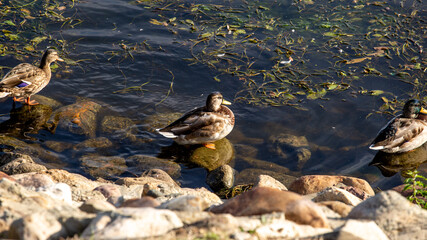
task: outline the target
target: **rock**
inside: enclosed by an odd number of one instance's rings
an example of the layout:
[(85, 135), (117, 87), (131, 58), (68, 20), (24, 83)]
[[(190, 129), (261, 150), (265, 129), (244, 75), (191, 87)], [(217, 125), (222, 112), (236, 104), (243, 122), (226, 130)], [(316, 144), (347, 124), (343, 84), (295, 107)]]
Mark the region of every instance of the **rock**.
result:
[(3, 172), (0, 171), (0, 180), (4, 178), (5, 178), (11, 181), (16, 181), (15, 178), (12, 177)]
[(80, 202), (84, 202), (89, 199), (94, 198), (101, 199), (105, 199), (103, 195), (98, 191), (92, 191), (97, 187), (102, 184), (88, 179), (83, 176), (74, 173), (70, 173), (66, 171), (57, 169), (51, 169), (42, 173), (51, 177), (54, 181), (58, 182), (65, 183), (71, 187), (72, 193), (72, 197), (73, 201)]
[(23, 173), (36, 172), (41, 172), (48, 169), (45, 166), (35, 163), (33, 159), (29, 156), (24, 154), (10, 153), (4, 153), (0, 158), (0, 171), (2, 171), (10, 175)]
[(110, 197), (118, 197), (122, 195), (119, 188), (117, 186), (113, 185), (102, 185), (97, 187), (92, 191), (98, 191), (107, 199)]
[(127, 168), (125, 159), (117, 156), (100, 156), (96, 154), (87, 154), (78, 159), (80, 161), (84, 171), (90, 175), (95, 178), (102, 178), (106, 179), (121, 175)]
[(392, 190), (378, 193), (378, 194), (364, 201), (352, 209), (352, 211), (348, 214), (347, 218), (361, 220), (373, 220), (384, 232), (391, 240), (398, 239), (424, 239), (427, 234), (427, 211), (426, 211), (411, 203), (405, 198), (398, 193)]
[(293, 222), (284, 220), (285, 221), (273, 223), (262, 226), (256, 229), (255, 232), (257, 236), (262, 236), (263, 239), (294, 239), (309, 238), (307, 237), (323, 234), (330, 231), (329, 229), (321, 228), (317, 228), (307, 225), (299, 225)]
[(234, 150), (232, 145), (227, 138), (222, 139), (214, 142), (215, 146), (215, 150), (207, 148), (203, 146), (198, 147), (189, 153), (186, 158), (188, 161), (206, 169), (209, 171), (211, 171), (229, 163), (234, 157)]
[(66, 229), (62, 227), (61, 223), (51, 214), (45, 211), (40, 212), (32, 213), (14, 222), (11, 226), (9, 233), (9, 238), (30, 239), (58, 239), (62, 237), (66, 237), (67, 235)]
[(168, 125), (182, 116), (182, 113), (178, 113), (174, 112), (176, 113), (156, 113), (152, 115), (147, 116), (143, 121), (148, 130), (154, 133), (156, 129), (159, 129), (164, 127)]
[(104, 137), (100, 137), (96, 138), (88, 139), (78, 144), (73, 147), (74, 150), (78, 150), (90, 148), (109, 148), (113, 146), (113, 144), (108, 138)]
[(359, 189), (371, 196), (375, 195), (373, 190), (369, 183), (362, 179), (352, 177), (342, 176), (317, 175), (316, 175), (307, 175), (301, 177), (297, 179), (289, 185), (287, 185), (289, 190), (300, 194), (305, 195), (319, 192), (328, 187), (334, 186), (338, 184), (343, 184), (347, 186), (351, 186), (355, 188)]
[(54, 99), (44, 96), (36, 94), (31, 97), (32, 100), (36, 100), (39, 104), (40, 105), (46, 105), (54, 109), (61, 107), (63, 105), (60, 102)]
[(269, 139), (269, 147), (270, 151), (276, 154), (283, 159), (288, 160), (296, 161), (299, 169), (301, 169), (304, 165), (311, 157), (311, 153), (309, 149), (309, 144), (305, 136), (296, 136), (289, 134), (282, 133), (276, 136), (271, 136)]
[(60, 200), (65, 202), (71, 205), (72, 203), (72, 195), (70, 186), (64, 183), (56, 183), (56, 184), (45, 186), (40, 187), (36, 189), (37, 192), (41, 192), (47, 195), (56, 200)]
[(254, 158), (257, 156), (258, 152), (258, 148), (257, 148), (253, 146), (242, 144), (234, 144), (233, 146), (236, 152), (236, 156), (244, 158), (245, 157)]
[(334, 187), (329, 187), (316, 194), (316, 196), (311, 200), (315, 202), (330, 201), (339, 201), (352, 206), (356, 206), (363, 201), (361, 199), (346, 191), (346, 190)]
[(295, 177), (290, 175), (284, 174), (283, 173), (279, 171), (267, 170), (259, 169), (247, 168), (242, 171), (236, 176), (236, 180), (235, 185), (246, 184), (256, 184), (260, 175), (267, 175), (272, 177), (277, 180), (281, 183), (286, 186), (288, 186), (297, 178)]
[(50, 130), (54, 132), (57, 127), (67, 130), (72, 133), (76, 134), (90, 136), (88, 137), (94, 138), (96, 134), (96, 116), (99, 111), (102, 107), (101, 105), (92, 101), (82, 99), (71, 105), (65, 106), (58, 109), (53, 113), (49, 121), (51, 124)]
[(317, 202), (318, 205), (322, 205), (327, 207), (337, 213), (342, 217), (346, 217), (353, 207), (350, 206), (342, 202), (338, 201), (324, 201), (320, 202)]
[(212, 190), (216, 192), (222, 189), (227, 188), (231, 188), (234, 184), (234, 178), (235, 170), (228, 165), (224, 165), (208, 173), (206, 180), (206, 182)]
[(98, 213), (108, 211), (114, 211), (116, 208), (110, 203), (104, 200), (94, 199), (90, 199), (85, 202), (79, 207), (80, 209), (81, 210), (88, 213)]
[(55, 183), (52, 179), (52, 178), (48, 176), (43, 174), (31, 173), (25, 173), (23, 174), (19, 174), (13, 175), (13, 178), (20, 184), (27, 188), (35, 189), (48, 186), (54, 185)]
[(124, 117), (117, 116), (113, 116), (109, 115), (111, 116), (105, 116), (101, 122), (101, 130), (106, 133), (114, 133), (118, 132), (129, 131), (131, 127), (135, 126), (135, 124), (131, 119)]
[(185, 225), (189, 225), (209, 218), (215, 216), (213, 213), (205, 211), (174, 211), (174, 212), (180, 219)]
[(143, 196), (145, 197), (131, 199), (124, 201), (120, 207), (137, 208), (149, 207), (154, 208), (160, 206), (160, 202), (158, 201), (154, 198), (146, 196)]
[(160, 180), (169, 184), (178, 186), (178, 184), (171, 178), (169, 174), (168, 174), (164, 171), (160, 169), (151, 169), (143, 172), (142, 171), (141, 177), (151, 177)]
[(62, 152), (73, 147), (73, 144), (71, 143), (66, 142), (52, 141), (45, 141), (44, 144), (47, 147), (55, 151), (56, 152)]
[(259, 175), (256, 182), (255, 183), (254, 187), (268, 187), (278, 189), (283, 191), (287, 191), (288, 190), (285, 185), (275, 179), (274, 178), (267, 175)]
[(247, 169), (248, 168), (250, 168), (261, 169), (271, 171), (279, 172), (283, 174), (295, 175), (296, 173), (291, 171), (289, 168), (280, 165), (269, 161), (260, 160), (255, 158), (248, 157), (244, 157), (244, 158), (238, 160), (241, 162), (248, 165)]
[(149, 208), (122, 208), (111, 215), (103, 214), (98, 215), (84, 231), (81, 236), (82, 238), (105, 239), (124, 239), (137, 238), (152, 237), (162, 235), (175, 228), (179, 228), (183, 226), (181, 220), (177, 217), (175, 213), (169, 210)]
[(170, 176), (175, 179), (180, 177), (181, 173), (181, 169), (180, 165), (176, 163), (171, 161), (150, 156), (144, 155), (133, 155), (135, 156), (128, 157), (126, 160), (127, 164), (131, 171), (143, 172), (148, 170), (155, 169), (160, 169), (164, 171)]
[(323, 213), (317, 205), (309, 200), (303, 199), (300, 195), (287, 191), (281, 191), (273, 188), (259, 187), (251, 190), (229, 200), (222, 205), (211, 208), (211, 211), (215, 213), (229, 213), (238, 216), (244, 216), (257, 215), (274, 212), (285, 212), (286, 218), (297, 223), (310, 225), (314, 227), (327, 228), (329, 227), (327, 220)]
[(163, 196), (157, 198), (160, 202), (164, 202), (176, 198), (180, 196), (185, 196), (189, 195), (192, 196), (199, 197), (209, 206), (221, 204), (223, 203), (221, 199), (215, 194), (205, 188), (201, 187), (203, 188), (179, 188), (174, 190), (177, 192), (172, 192), (165, 194), (163, 194)]
[(339, 234), (337, 240), (369, 240), (373, 239), (378, 240), (387, 240), (389, 239), (384, 233), (378, 226), (375, 222), (371, 221), (366, 221), (348, 220), (343, 227), (339, 230)]
[(172, 210), (176, 211), (180, 211), (193, 212), (202, 211), (210, 206), (208, 202), (201, 198), (202, 197), (188, 195), (184, 195), (165, 202), (161, 204), (160, 208)]

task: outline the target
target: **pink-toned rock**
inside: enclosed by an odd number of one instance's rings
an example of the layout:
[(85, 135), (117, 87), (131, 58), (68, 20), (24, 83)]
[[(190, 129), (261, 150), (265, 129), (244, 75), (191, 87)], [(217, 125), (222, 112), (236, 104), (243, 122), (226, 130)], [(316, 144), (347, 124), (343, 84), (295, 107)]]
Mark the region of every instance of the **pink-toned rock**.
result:
[(320, 192), (321, 191), (328, 187), (336, 186), (338, 184), (342, 184), (356, 188), (361, 190), (371, 196), (375, 195), (374, 191), (367, 181), (357, 178), (353, 177), (341, 176), (319, 175), (307, 175), (299, 178), (294, 181), (288, 188), (291, 191), (304, 195)]
[(277, 189), (266, 187), (256, 187), (251, 190), (229, 200), (223, 204), (212, 208), (210, 212), (219, 213), (229, 213), (236, 216), (243, 216), (258, 215), (275, 212), (284, 212), (287, 219), (300, 224), (306, 224), (315, 227), (326, 228), (330, 227), (325, 216), (320, 208), (313, 202), (304, 198), (298, 194), (287, 191), (282, 191)]
[(13, 175), (13, 178), (15, 178), (17, 182), (26, 187), (38, 188), (42, 187), (46, 187), (55, 184), (51, 177), (48, 176), (43, 174), (31, 173), (25, 173), (23, 174), (19, 174)]
[(109, 185), (105, 184), (107, 185), (102, 185), (95, 188), (93, 191), (97, 191), (101, 192), (103, 196), (107, 199), (111, 197), (118, 197), (122, 195), (118, 187), (113, 185)]
[(147, 196), (144, 196), (146, 197), (130, 199), (123, 202), (123, 204), (119, 207), (126, 207), (137, 208), (150, 207), (154, 208), (160, 205), (160, 202), (155, 199), (155, 198)]

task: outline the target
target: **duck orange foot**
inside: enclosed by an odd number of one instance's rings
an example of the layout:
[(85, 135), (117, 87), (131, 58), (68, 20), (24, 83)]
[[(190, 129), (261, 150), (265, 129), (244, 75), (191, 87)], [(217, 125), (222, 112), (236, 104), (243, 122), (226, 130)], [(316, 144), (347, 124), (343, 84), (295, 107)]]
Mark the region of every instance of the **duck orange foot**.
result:
[(18, 98), (14, 97), (13, 96), (13, 100), (16, 102), (20, 102), (31, 106), (33, 105), (37, 105), (39, 104), (38, 102), (34, 100), (30, 100), (30, 97), (25, 98), (23, 97)]
[(215, 150), (216, 148), (214, 143), (204, 143), (203, 145), (207, 148)]

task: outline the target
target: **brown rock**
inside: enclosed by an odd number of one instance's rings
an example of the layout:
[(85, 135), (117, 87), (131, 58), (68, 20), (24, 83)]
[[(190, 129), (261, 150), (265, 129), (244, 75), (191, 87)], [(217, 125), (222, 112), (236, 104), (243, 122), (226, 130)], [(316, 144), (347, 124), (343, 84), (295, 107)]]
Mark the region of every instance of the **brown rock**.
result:
[(136, 198), (127, 200), (123, 202), (123, 204), (119, 207), (126, 207), (137, 208), (150, 207), (154, 208), (160, 205), (160, 202), (158, 201), (154, 198), (147, 196), (145, 196), (141, 198)]
[(324, 202), (319, 202), (316, 204), (325, 206), (337, 213), (343, 217), (346, 217), (348, 214), (352, 209), (352, 207), (342, 202), (338, 201), (322, 201)]
[(272, 177), (267, 175), (259, 175), (256, 184), (255, 182), (255, 187), (268, 187), (275, 188), (281, 190), (286, 191), (288, 190), (285, 185), (284, 185), (280, 182)]
[(219, 206), (214, 207), (210, 210), (215, 213), (229, 213), (236, 216), (240, 216), (259, 215), (274, 212), (284, 212), (287, 219), (300, 224), (305, 224), (317, 227), (328, 228), (329, 226), (325, 216), (320, 208), (310, 200), (304, 199), (298, 194), (287, 191), (282, 191), (277, 189), (265, 187), (258, 187), (251, 190), (229, 200), (225, 203)]
[(328, 187), (331, 187), (341, 183), (347, 186), (351, 186), (357, 189), (359, 189), (371, 196), (375, 195), (374, 191), (367, 181), (357, 178), (353, 177), (341, 176), (317, 175), (307, 175), (299, 178), (289, 185), (288, 190), (304, 195), (315, 193), (319, 192)]

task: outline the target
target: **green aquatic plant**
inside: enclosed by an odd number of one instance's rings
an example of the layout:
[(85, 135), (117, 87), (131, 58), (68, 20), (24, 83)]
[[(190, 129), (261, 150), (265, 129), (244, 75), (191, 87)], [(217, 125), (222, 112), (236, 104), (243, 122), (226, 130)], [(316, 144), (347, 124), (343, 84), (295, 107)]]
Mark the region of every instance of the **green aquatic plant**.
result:
[(411, 194), (407, 197), (409, 201), (425, 209), (427, 209), (427, 179), (424, 175), (420, 175), (418, 170), (409, 170), (405, 172), (406, 179), (404, 181), (405, 186), (403, 190), (406, 191), (410, 191)]
[[(376, 97), (397, 98), (404, 94), (404, 98), (422, 95), (427, 89), (427, 84), (425, 79), (426, 63), (423, 53), (423, 41), (426, 31), (422, 13), (418, 12), (417, 1), (410, 6), (386, 5), (382, 2), (370, 1), (351, 2), (342, 0), (328, 1), (295, 1), (291, 2), (239, 1), (218, 1), (213, 4), (198, 4), (185, 1), (137, 1), (133, 3), (157, 13), (157, 17), (148, 21), (152, 24), (156, 25), (179, 37), (178, 43), (189, 48), (192, 57), (183, 59), (192, 64), (200, 64), (208, 66), (216, 73), (212, 80), (219, 82), (228, 81), (237, 81), (241, 83), (241, 90), (237, 92), (236, 99), (250, 104), (276, 106), (288, 105), (303, 109), (303, 101), (327, 100), (330, 95), (337, 92), (346, 97), (369, 96)], [(386, 78), (392, 82), (402, 82), (413, 88), (405, 93), (394, 93), (379, 89), (365, 89), (364, 81), (372, 78), (379, 79)]]

